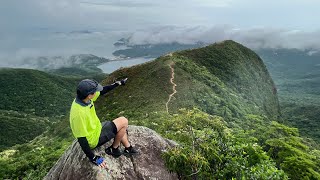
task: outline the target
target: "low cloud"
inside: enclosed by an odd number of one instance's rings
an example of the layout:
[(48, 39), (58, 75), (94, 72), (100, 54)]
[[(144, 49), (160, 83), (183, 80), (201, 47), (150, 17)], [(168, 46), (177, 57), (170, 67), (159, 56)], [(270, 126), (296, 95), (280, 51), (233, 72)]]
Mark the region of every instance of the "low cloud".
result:
[(133, 45), (140, 44), (153, 44), (177, 42), (183, 44), (194, 44), (200, 42), (208, 44), (230, 39), (240, 43), (250, 48), (256, 49), (263, 48), (294, 48), (302, 50), (309, 50), (310, 55), (320, 52), (320, 31), (309, 32), (305, 31), (262, 27), (243, 29), (228, 25), (221, 25), (212, 27), (200, 26), (189, 27), (183, 26), (158, 26), (151, 28), (142, 30), (138, 30), (131, 33), (124, 31), (110, 31), (112, 30), (103, 31), (82, 29), (56, 32), (40, 31), (35, 35), (16, 38), (9, 38), (0, 44), (0, 67), (15, 67), (38, 68), (38, 57), (49, 57), (46, 59), (41, 59), (41, 65), (46, 63), (55, 68), (65, 66), (69, 56), (76, 54), (93, 54), (101, 57), (112, 58), (112, 54), (117, 48), (112, 45), (119, 39), (125, 37), (129, 37), (129, 44)]
[[(34, 68), (38, 69), (39, 65), (43, 66), (47, 61), (48, 67), (57, 68), (64, 66), (68, 64), (68, 57), (79, 54), (91, 54), (102, 57), (109, 58), (113, 57), (112, 52), (118, 49), (112, 45), (113, 43), (122, 36), (122, 33), (109, 31), (107, 32), (103, 32), (91, 30), (72, 30), (74, 31), (45, 33), (39, 32), (37, 35), (17, 38), (9, 38), (5, 44), (0, 44), (0, 67), (25, 68)], [(39, 58), (40, 57), (46, 57), (44, 58)]]
[[(72, 52), (68, 51), (69, 52), (57, 51), (49, 51), (41, 49), (35, 49), (23, 48), (12, 54), (0, 53), (0, 59), (3, 61), (0, 61), (0, 67), (22, 68), (37, 69), (56, 69), (62, 67), (70, 67), (71, 65), (69, 59), (70, 55), (71, 57)], [(78, 54), (79, 52), (74, 50), (74, 54)]]
[(211, 43), (217, 42), (230, 39), (236, 41), (254, 49), (265, 48), (287, 48), (289, 49), (294, 48), (303, 50), (310, 49), (320, 50), (320, 31), (307, 32), (303, 31), (272, 28), (260, 27), (248, 29), (241, 29), (228, 25), (221, 25), (208, 28), (208, 27), (199, 26), (195, 27), (179, 27), (167, 26), (145, 30), (137, 31), (130, 36), (130, 44), (148, 44), (169, 43), (176, 42), (184, 44), (193, 44), (198, 42)]
[(99, 57), (89, 54), (60, 55), (61, 56), (42, 56), (36, 52), (31, 53), (31, 51), (27, 51), (26, 50), (27, 54), (21, 54), (20, 53), (21, 57), (17, 57), (8, 63), (6, 64), (0, 64), (0, 66), (6, 67), (21, 68), (33, 69), (44, 70), (51, 70), (58, 69), (62, 67), (78, 67), (79, 65), (88, 64), (98, 64), (102, 62), (107, 61), (107, 59), (102, 59)]

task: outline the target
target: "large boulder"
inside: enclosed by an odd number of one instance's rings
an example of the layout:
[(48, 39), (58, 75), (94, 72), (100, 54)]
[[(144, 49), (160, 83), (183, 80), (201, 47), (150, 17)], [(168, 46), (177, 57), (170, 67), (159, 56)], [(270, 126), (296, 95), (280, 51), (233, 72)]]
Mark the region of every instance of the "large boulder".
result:
[(57, 179), (76, 179), (78, 180), (83, 179), (87, 180), (92, 179), (96, 179), (100, 180), (105, 179), (163, 179), (167, 180), (170, 179), (178, 179), (176, 174), (168, 172), (161, 157), (162, 152), (176, 145), (174, 142), (163, 138), (154, 131), (148, 128), (139, 126), (129, 126), (128, 130), (129, 132), (129, 139), (132, 145), (140, 152), (138, 155), (131, 157), (122, 156), (118, 158), (114, 158), (108, 155), (104, 152), (105, 147), (111, 146), (111, 141), (102, 146), (95, 149), (94, 153), (105, 157), (107, 164), (107, 168), (103, 169), (92, 164), (85, 155), (76, 140), (71, 146), (51, 169), (44, 179), (56, 180)]

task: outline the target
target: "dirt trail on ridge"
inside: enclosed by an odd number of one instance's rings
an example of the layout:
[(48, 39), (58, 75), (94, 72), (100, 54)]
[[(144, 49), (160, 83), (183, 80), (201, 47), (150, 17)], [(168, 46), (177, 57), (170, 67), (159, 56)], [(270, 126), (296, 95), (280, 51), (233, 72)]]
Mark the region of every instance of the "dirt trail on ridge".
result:
[(173, 95), (177, 93), (176, 86), (177, 86), (174, 82), (174, 74), (175, 76), (173, 65), (174, 65), (173, 61), (171, 64), (170, 62), (170, 66), (169, 64), (171, 70), (171, 74), (170, 83), (173, 85), (172, 90), (173, 88), (173, 93), (169, 95), (169, 98), (166, 104), (166, 108), (168, 114), (169, 113), (169, 109), (168, 104), (170, 103), (171, 99), (173, 96)]

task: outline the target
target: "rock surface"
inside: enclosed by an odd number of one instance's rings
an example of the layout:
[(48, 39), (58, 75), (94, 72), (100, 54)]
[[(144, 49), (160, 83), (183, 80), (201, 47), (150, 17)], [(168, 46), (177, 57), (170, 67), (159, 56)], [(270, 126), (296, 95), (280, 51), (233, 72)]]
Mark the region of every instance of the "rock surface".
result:
[(76, 140), (71, 146), (51, 169), (44, 179), (50, 180), (63, 179), (78, 179), (76, 180), (85, 179), (87, 180), (92, 179), (96, 179), (100, 180), (107, 179), (161, 179), (167, 180), (172, 179), (178, 179), (176, 174), (168, 172), (161, 157), (161, 153), (167, 149), (176, 145), (174, 142), (163, 138), (154, 131), (145, 127), (137, 126), (129, 126), (128, 130), (129, 132), (129, 140), (131, 143), (140, 153), (133, 157), (122, 156), (118, 158), (114, 158), (108, 155), (104, 152), (104, 148), (109, 146), (112, 142), (111, 141), (102, 146), (95, 149), (94, 153), (105, 157), (107, 162), (107, 166), (106, 170), (92, 164), (85, 155)]

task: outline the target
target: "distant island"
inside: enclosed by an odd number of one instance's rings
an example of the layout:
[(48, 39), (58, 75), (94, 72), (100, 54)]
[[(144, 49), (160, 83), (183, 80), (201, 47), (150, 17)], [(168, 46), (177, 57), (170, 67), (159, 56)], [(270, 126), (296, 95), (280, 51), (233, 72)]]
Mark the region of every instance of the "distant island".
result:
[(114, 46), (119, 47), (125, 47), (125, 49), (117, 50), (113, 52), (113, 55), (116, 56), (124, 58), (135, 58), (139, 57), (154, 58), (164, 55), (170, 52), (180, 51), (181, 50), (192, 49), (206, 46), (208, 44), (206, 44), (202, 42), (198, 42), (194, 44), (184, 44), (176, 42), (169, 43), (151, 44), (131, 44), (130, 42), (130, 38), (120, 38), (115, 44), (114, 42)]

